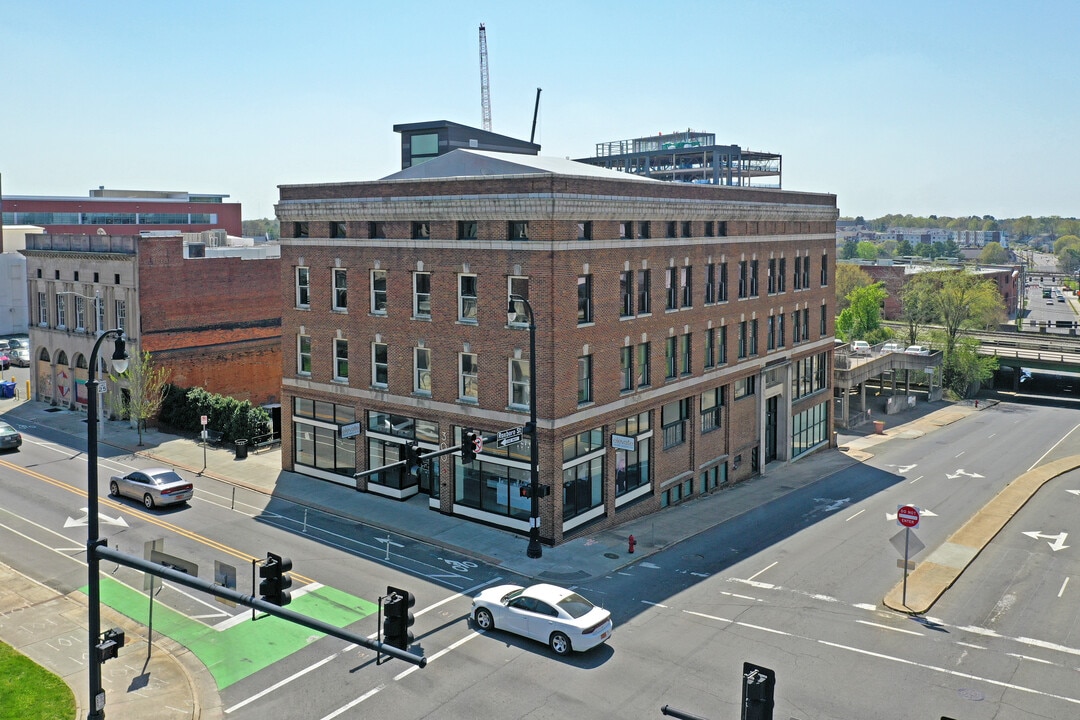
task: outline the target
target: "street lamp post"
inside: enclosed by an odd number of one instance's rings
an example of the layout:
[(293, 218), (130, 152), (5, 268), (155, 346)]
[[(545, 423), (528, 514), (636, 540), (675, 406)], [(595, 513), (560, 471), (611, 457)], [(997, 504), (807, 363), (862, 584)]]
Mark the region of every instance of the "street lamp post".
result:
[(89, 671), (89, 707), (88, 720), (104, 720), (105, 695), (102, 687), (101, 672), (102, 663), (98, 646), (101, 641), (99, 560), (97, 550), (102, 541), (98, 538), (99, 527), (98, 508), (98, 437), (97, 424), (98, 398), (96, 374), (99, 348), (107, 337), (115, 337), (115, 348), (111, 359), (114, 368), (118, 374), (127, 370), (128, 362), (123, 330), (111, 329), (103, 332), (96, 341), (90, 356), (87, 384), (87, 404), (90, 421), (87, 425), (88, 486), (87, 491), (87, 555), (89, 595), (88, 599)]
[(530, 418), (528, 430), (531, 444), (530, 471), (530, 525), (527, 558), (542, 558), (542, 547), (540, 543), (539, 492), (537, 423), (536, 360), (536, 326), (533, 310), (527, 299), (519, 295), (509, 294), (507, 313), (509, 324), (517, 314), (515, 304), (521, 302), (527, 311), (530, 343), (529, 358), (530, 375), (529, 386), (529, 398)]

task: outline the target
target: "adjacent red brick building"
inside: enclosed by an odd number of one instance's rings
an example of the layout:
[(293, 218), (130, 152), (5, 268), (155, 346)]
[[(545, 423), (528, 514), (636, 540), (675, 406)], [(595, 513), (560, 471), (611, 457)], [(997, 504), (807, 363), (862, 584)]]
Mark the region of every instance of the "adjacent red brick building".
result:
[[(424, 452), (457, 445), (468, 429), (490, 434), (523, 425), (536, 402), (540, 480), (554, 491), (541, 501), (541, 538), (556, 544), (579, 530), (616, 524), (743, 479), (829, 444), (836, 204), (834, 195), (653, 181), (565, 160), (458, 149), (376, 182), (281, 186), (277, 214), (282, 227), (283, 461), (284, 468), (394, 498), (426, 494), (431, 509), (527, 533), (530, 501), (520, 495), (530, 476), (530, 438), (503, 448), (489, 446), (469, 465), (453, 454), (430, 461), (416, 480), (395, 468), (356, 480), (353, 473), (398, 461), (406, 443), (418, 441)], [(529, 358), (528, 313), (520, 302), (508, 318), (509, 294), (525, 296), (535, 315), (536, 358)], [(535, 362), (537, 397), (529, 397), (530, 360)]]

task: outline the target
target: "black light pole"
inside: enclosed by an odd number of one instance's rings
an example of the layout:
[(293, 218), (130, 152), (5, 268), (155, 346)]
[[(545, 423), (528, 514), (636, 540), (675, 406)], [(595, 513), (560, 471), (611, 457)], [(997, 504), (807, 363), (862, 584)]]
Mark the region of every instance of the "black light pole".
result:
[(98, 647), (101, 639), (99, 558), (96, 551), (101, 542), (98, 537), (99, 528), (98, 507), (98, 431), (97, 427), (98, 399), (96, 372), (100, 346), (107, 337), (115, 337), (115, 348), (112, 358), (113, 368), (119, 373), (126, 371), (128, 363), (123, 330), (114, 329), (103, 332), (94, 345), (89, 362), (87, 388), (88, 425), (87, 430), (88, 485), (87, 496), (88, 503), (87, 524), (88, 529), (87, 550), (89, 597), (88, 619), (89, 651), (89, 707), (88, 720), (104, 720), (105, 693), (102, 687), (101, 674), (102, 661)]
[(515, 304), (519, 302), (523, 304), (528, 316), (530, 339), (529, 363), (530, 369), (530, 395), (529, 399), (530, 421), (527, 430), (530, 436), (531, 447), (530, 470), (530, 498), (531, 502), (529, 540), (527, 551), (527, 558), (542, 558), (542, 547), (540, 542), (539, 493), (537, 423), (536, 360), (536, 328), (533, 310), (527, 299), (519, 295), (510, 294), (507, 308), (508, 322), (512, 322), (517, 313)]

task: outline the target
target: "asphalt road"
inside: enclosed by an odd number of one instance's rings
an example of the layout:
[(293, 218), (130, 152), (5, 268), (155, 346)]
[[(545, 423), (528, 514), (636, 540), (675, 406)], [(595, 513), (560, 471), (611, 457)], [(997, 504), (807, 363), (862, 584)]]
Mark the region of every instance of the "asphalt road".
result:
[[(664, 704), (707, 718), (737, 718), (742, 661), (756, 662), (777, 671), (776, 718), (988, 718), (1075, 717), (1080, 711), (1080, 692), (1074, 691), (1078, 633), (1074, 549), (1052, 550), (1055, 537), (1030, 538), (1021, 529), (1080, 539), (1074, 516), (1080, 482), (1071, 475), (1049, 484), (999, 536), (934, 610), (933, 619), (915, 619), (885, 610), (879, 601), (898, 579), (896, 505), (913, 503), (928, 511), (915, 535), (933, 549), (1010, 479), (1041, 460), (1080, 452), (1074, 409), (1004, 404), (921, 438), (902, 438), (875, 446), (875, 457), (614, 573), (577, 586), (578, 591), (613, 611), (616, 631), (608, 646), (560, 659), (546, 647), (496, 630), (480, 635), (468, 620), (469, 598), (480, 586), (517, 579), (496, 568), (392, 535), (388, 538), (304, 508), (202, 479), (191, 506), (148, 512), (135, 502), (102, 498), (102, 514), (125, 524), (102, 525), (111, 546), (142, 556), (147, 541), (164, 540), (164, 551), (209, 569), (218, 560), (235, 566), (241, 591), (251, 588), (251, 560), (271, 551), (293, 558), (296, 598), (290, 607), (365, 634), (376, 633), (378, 596), (391, 584), (416, 594), (414, 635), (429, 664), (421, 670), (397, 661), (376, 664), (374, 653), (266, 618), (251, 623), (250, 612), (167, 586), (155, 594), (154, 626), (190, 647), (216, 677), (228, 718), (439, 717), (558, 718), (655, 718)], [(0, 546), (8, 563), (64, 592), (84, 584), (80, 485), (85, 482), (85, 458), (73, 441), (40, 432), (19, 454), (0, 456)], [(107, 566), (105, 601), (136, 616), (149, 610), (140, 574)], [(119, 455), (102, 459), (102, 489), (113, 470), (147, 466), (141, 459)]]

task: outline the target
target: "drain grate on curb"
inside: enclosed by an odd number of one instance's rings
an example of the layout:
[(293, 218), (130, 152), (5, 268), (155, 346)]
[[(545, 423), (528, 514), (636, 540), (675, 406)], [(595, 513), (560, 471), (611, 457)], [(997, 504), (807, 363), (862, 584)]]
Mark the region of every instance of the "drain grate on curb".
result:
[(44, 410), (47, 412), (52, 413), (56, 412), (60, 412), (63, 410), (60, 408), (48, 408)]

